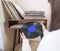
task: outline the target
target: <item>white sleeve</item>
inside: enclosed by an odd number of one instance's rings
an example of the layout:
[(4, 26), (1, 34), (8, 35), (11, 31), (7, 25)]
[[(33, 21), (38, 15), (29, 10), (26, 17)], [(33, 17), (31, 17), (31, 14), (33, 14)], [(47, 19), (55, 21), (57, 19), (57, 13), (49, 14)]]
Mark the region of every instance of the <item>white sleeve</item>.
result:
[(43, 33), (43, 35), (45, 35), (49, 33), (50, 32), (46, 29)]
[(22, 50), (23, 51), (31, 51), (31, 46), (30, 48), (29, 40), (27, 39), (23, 39)]
[[(40, 45), (44, 45), (40, 43), (42, 42), (40, 42), (38, 47), (37, 50), (37, 51), (41, 51), (40, 47), (43, 47)], [(44, 36), (46, 36), (44, 35), (51, 33), (47, 30), (46, 30), (43, 32)], [(44, 43), (44, 42), (43, 41), (43, 43)]]

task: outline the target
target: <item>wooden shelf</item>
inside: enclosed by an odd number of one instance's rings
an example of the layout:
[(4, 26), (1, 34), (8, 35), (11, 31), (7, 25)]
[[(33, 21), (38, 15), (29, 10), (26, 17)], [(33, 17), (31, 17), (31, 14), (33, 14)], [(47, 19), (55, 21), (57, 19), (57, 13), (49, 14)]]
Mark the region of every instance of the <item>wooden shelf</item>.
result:
[(8, 22), (9, 27), (12, 25), (18, 24), (22, 24), (27, 22), (31, 22), (35, 21), (36, 23), (36, 21), (40, 23), (43, 21), (44, 24), (47, 28), (47, 19), (27, 19), (21, 20), (23, 19), (17, 20), (13, 20), (9, 19)]

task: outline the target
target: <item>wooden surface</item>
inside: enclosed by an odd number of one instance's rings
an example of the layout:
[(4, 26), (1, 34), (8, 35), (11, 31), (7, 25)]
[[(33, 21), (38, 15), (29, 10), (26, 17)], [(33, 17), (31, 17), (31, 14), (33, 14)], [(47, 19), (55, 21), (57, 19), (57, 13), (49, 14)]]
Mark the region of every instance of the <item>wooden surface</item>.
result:
[(41, 23), (43, 21), (44, 24), (47, 28), (47, 19), (29, 19), (21, 20), (23, 19), (18, 20), (14, 20), (10, 19), (8, 21), (9, 27), (16, 24), (22, 24), (27, 22), (31, 22), (36, 21)]

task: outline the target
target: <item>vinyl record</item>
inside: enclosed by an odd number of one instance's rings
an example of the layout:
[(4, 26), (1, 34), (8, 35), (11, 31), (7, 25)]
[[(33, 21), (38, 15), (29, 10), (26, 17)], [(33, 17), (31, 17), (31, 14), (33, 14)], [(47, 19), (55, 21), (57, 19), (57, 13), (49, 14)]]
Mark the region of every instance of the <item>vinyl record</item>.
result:
[(27, 38), (35, 38), (39, 36), (39, 35), (43, 35), (42, 28), (41, 24), (37, 22), (26, 22), (28, 23), (24, 23), (21, 28), (21, 32), (25, 32), (24, 33)]

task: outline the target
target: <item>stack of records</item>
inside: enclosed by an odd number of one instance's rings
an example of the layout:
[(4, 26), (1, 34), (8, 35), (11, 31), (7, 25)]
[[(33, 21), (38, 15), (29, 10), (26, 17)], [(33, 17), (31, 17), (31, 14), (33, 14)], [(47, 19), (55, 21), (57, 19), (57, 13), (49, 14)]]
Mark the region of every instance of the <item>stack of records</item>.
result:
[(25, 15), (28, 16), (37, 16), (46, 17), (44, 15), (44, 11), (25, 11)]

